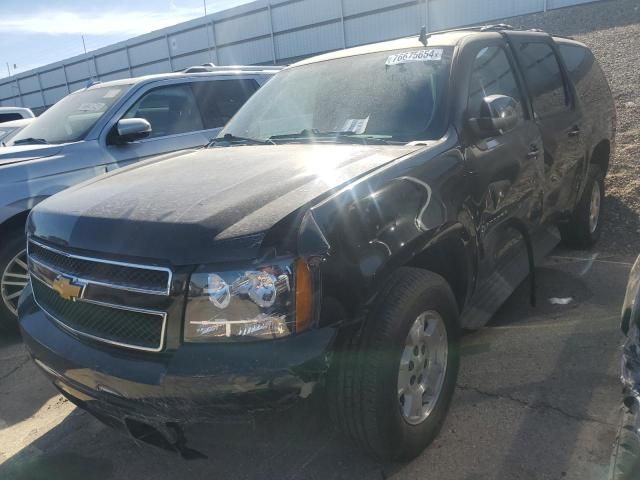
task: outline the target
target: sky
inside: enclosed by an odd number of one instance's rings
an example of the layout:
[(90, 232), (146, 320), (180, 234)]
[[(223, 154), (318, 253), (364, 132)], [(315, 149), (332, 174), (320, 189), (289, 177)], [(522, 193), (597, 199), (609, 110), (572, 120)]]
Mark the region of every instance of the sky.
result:
[[(6, 63), (9, 63), (11, 74), (18, 73), (83, 53), (82, 35), (84, 35), (87, 50), (91, 51), (135, 36), (204, 15), (204, 0), (0, 0), (0, 78), (8, 76)], [(251, 0), (205, 0), (208, 14), (245, 3)]]

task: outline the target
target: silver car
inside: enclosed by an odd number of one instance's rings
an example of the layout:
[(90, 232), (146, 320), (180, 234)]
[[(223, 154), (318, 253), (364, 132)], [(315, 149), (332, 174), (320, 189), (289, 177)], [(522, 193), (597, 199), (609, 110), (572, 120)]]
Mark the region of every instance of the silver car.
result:
[(277, 73), (279, 67), (225, 67), (203, 66), (189, 69), (183, 72), (112, 81), (93, 85), (68, 95), (11, 138), (6, 147), (0, 149), (0, 327), (14, 327), (18, 299), (28, 281), (25, 250), (24, 227), (28, 212), (42, 200), (75, 184), (154, 155), (201, 147), (209, 142), (253, 93)]

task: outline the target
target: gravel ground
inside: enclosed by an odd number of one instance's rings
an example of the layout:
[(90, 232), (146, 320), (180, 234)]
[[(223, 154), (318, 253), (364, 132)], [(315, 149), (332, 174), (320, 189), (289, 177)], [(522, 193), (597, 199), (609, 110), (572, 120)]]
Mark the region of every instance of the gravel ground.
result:
[(587, 44), (595, 53), (607, 75), (616, 103), (618, 119), (617, 149), (607, 180), (607, 198), (605, 206), (603, 237), (598, 247), (607, 252), (634, 254), (640, 253), (640, 150), (640, 2), (636, 0), (609, 0), (578, 7), (556, 10), (545, 13), (507, 19), (508, 24), (542, 29), (551, 33), (572, 37)]

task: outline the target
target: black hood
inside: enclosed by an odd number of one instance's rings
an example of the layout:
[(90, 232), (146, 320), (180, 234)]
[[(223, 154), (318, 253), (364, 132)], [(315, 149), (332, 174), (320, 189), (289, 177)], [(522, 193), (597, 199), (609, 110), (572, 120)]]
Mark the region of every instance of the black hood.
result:
[(135, 168), (117, 172), (86, 185), (68, 190), (45, 201), (33, 210), (29, 224), (30, 234), (62, 246), (114, 255), (163, 260), (178, 266), (218, 261), (217, 247), (233, 243), (244, 246), (243, 250), (259, 248), (261, 235), (285, 217), (322, 195), (378, 167), (421, 148), (401, 146), (307, 145), (283, 145), (279, 146), (254, 146), (204, 149), (185, 155), (148, 161)]

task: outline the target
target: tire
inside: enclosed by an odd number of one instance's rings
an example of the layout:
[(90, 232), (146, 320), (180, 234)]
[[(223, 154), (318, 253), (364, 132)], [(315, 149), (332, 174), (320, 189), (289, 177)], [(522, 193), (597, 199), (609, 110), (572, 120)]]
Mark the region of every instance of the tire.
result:
[[(583, 193), (573, 213), (571, 220), (566, 224), (560, 225), (560, 230), (563, 242), (570, 247), (584, 249), (588, 249), (594, 246), (601, 236), (602, 226), (603, 201), (605, 197), (604, 172), (598, 165), (590, 164), (587, 176), (587, 182)], [(594, 200), (594, 196), (598, 196), (598, 209), (595, 221), (595, 226), (592, 217), (592, 203)]]
[[(418, 455), (435, 439), (441, 428), (453, 396), (459, 367), (459, 339), (460, 333), (457, 304), (449, 286), (443, 278), (431, 272), (413, 268), (400, 268), (392, 276), (364, 325), (362, 330), (349, 336), (336, 352), (328, 382), (329, 402), (333, 421), (340, 430), (361, 445), (368, 454), (382, 461), (399, 461), (412, 459)], [(439, 331), (446, 332), (444, 343), (429, 336), (432, 345), (446, 345), (446, 354), (436, 347), (421, 351), (427, 356), (440, 352), (445, 361), (439, 394), (423, 405), (428, 395), (421, 397), (420, 407), (430, 409), (425, 419), (408, 418), (405, 414), (410, 393), (402, 400), (400, 382), (404, 386), (412, 372), (407, 372), (407, 360), (416, 351), (406, 344), (410, 339), (409, 334), (424, 313), (429, 312), (425, 325), (442, 325)], [(443, 361), (429, 360), (429, 368), (424, 370), (425, 379), (438, 371), (434, 366)], [(415, 373), (421, 372), (414, 364)], [(411, 382), (420, 378), (413, 375)]]
[[(15, 275), (23, 275), (27, 273), (23, 270), (19, 263), (15, 261), (16, 257), (25, 252), (26, 246), (26, 240), (23, 231), (12, 231), (3, 240), (0, 249), (0, 329), (6, 331), (17, 331), (17, 316), (15, 310), (21, 289), (19, 285), (12, 285), (15, 283), (21, 283), (24, 279), (25, 285), (27, 280)], [(24, 264), (24, 258), (19, 260)]]

